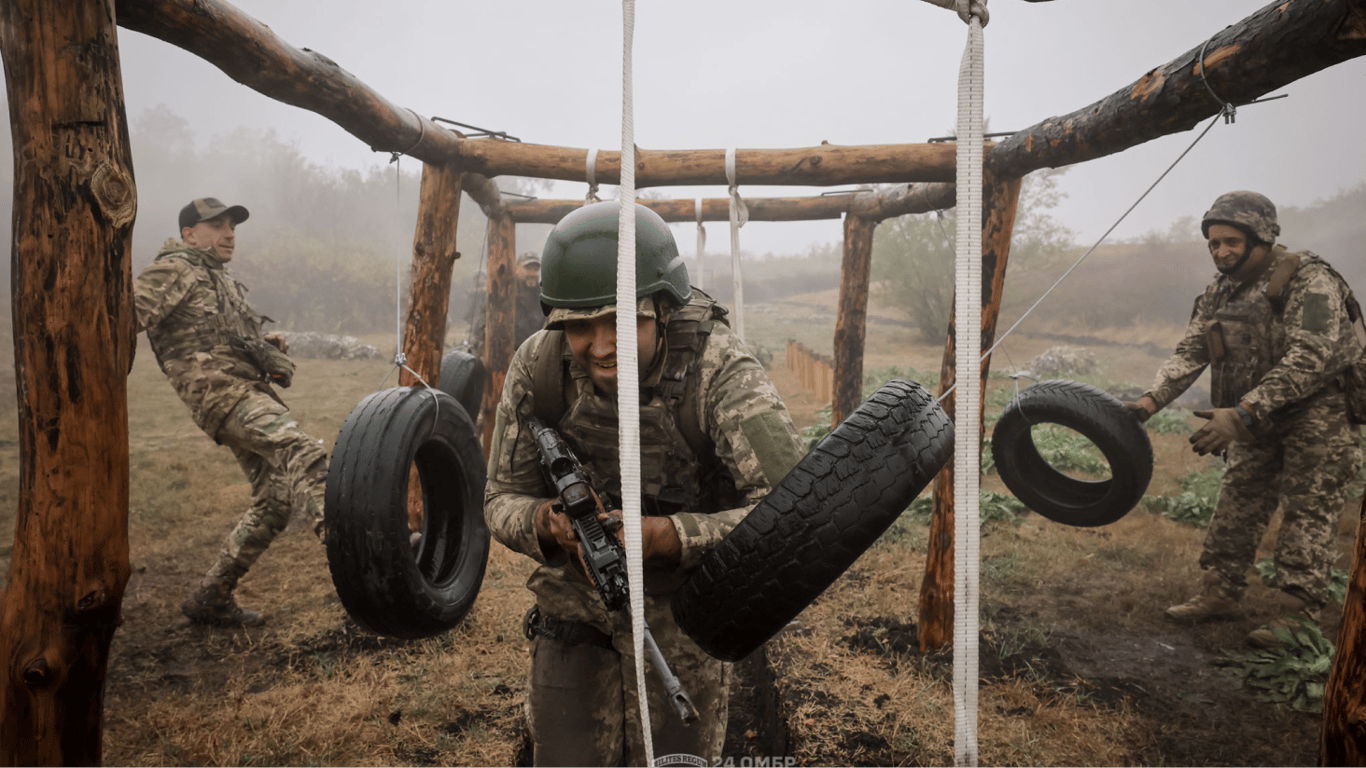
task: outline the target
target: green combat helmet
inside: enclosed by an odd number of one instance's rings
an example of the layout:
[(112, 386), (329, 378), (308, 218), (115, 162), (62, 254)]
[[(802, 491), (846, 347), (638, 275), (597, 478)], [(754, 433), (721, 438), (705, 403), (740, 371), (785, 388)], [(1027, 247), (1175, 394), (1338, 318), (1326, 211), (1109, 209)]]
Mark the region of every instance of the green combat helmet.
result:
[[(558, 328), (571, 313), (552, 310), (574, 310), (571, 315), (585, 318), (615, 310), (618, 249), (619, 202), (607, 201), (581, 207), (562, 218), (550, 234), (543, 250), (541, 268), (541, 303), (549, 318), (547, 328)], [(650, 297), (662, 292), (680, 306), (687, 304), (692, 294), (686, 267), (671, 232), (661, 216), (643, 205), (636, 204), (636, 296), (644, 314), (655, 315)]]
[(1273, 244), (1280, 232), (1275, 206), (1267, 197), (1255, 192), (1239, 190), (1223, 194), (1215, 200), (1210, 210), (1203, 215), (1201, 226), (1202, 234), (1208, 239), (1210, 225), (1217, 223), (1222, 223), (1240, 228), (1267, 245)]

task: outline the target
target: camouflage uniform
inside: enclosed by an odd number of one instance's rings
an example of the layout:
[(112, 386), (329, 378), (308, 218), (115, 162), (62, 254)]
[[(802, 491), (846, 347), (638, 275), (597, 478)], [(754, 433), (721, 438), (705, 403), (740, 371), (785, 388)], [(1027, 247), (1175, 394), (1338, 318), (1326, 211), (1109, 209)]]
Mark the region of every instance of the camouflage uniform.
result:
[[(1301, 263), (1274, 304), (1265, 294), (1278, 265), (1293, 255), (1277, 244), (1261, 275), (1242, 284), (1227, 276), (1219, 275), (1196, 301), (1191, 321), (1173, 356), (1161, 368), (1148, 395), (1162, 408), (1188, 388), (1207, 366), (1211, 366), (1213, 406), (1221, 408), (1246, 403), (1255, 417), (1252, 442), (1234, 442), (1227, 451), (1227, 469), (1199, 565), (1219, 575), (1224, 596), (1237, 600), (1246, 587), (1246, 572), (1277, 506), (1284, 516), (1274, 555), (1280, 588), (1316, 607), (1326, 603), (1336, 527), (1348, 484), (1356, 476), (1361, 460), (1359, 429), (1348, 421), (1341, 373), (1361, 353), (1345, 304), (1347, 288), (1318, 256), (1308, 252), (1298, 253)], [(1211, 353), (1211, 334), (1225, 349)]]
[(137, 329), (146, 331), (157, 360), (197, 425), (218, 443), (229, 446), (252, 487), (252, 504), (225, 542), (225, 547), (204, 578), (206, 582), (227, 583), (229, 591), (287, 524), (292, 509), (301, 510), (318, 530), (321, 525), (327, 468), (326, 453), (320, 442), (304, 433), (254, 364), (228, 344), (232, 337), (261, 340), (263, 318), (245, 301), (246, 288), (236, 281), (213, 253), (170, 239), (133, 285)]
[[(643, 377), (641, 456), (645, 511), (668, 512), (682, 544), (680, 569), (645, 568), (647, 618), (661, 650), (695, 703), (702, 720), (683, 728), (652, 671), (648, 682), (655, 755), (691, 754), (713, 762), (719, 758), (726, 728), (728, 665), (703, 653), (674, 623), (668, 601), (685, 576), (795, 464), (801, 453), (797, 433), (778, 394), (762, 368), (726, 326), (716, 322), (695, 365), (697, 413), (714, 446), (714, 457), (698, 457), (675, 423), (675, 413), (658, 394), (665, 353)], [(579, 565), (559, 550), (549, 559), (540, 547), (534, 524), (535, 508), (553, 493), (542, 478), (537, 449), (523, 421), (533, 410), (533, 371), (539, 354), (566, 355), (563, 349), (541, 351), (544, 344), (560, 335), (541, 331), (521, 346), (512, 361), (498, 409), (490, 458), (485, 514), (493, 535), (505, 545), (542, 563), (527, 582), (541, 612), (554, 619), (582, 622), (609, 636), (611, 649), (587, 644), (572, 646), (543, 637), (534, 638), (528, 712), (539, 765), (551, 760), (580, 765), (642, 764), (645, 755), (638, 723), (635, 666), (629, 617), (620, 612), (610, 616)], [(566, 387), (573, 400), (557, 427), (600, 488), (613, 495), (619, 491), (616, 398), (598, 393), (583, 369), (571, 362)]]

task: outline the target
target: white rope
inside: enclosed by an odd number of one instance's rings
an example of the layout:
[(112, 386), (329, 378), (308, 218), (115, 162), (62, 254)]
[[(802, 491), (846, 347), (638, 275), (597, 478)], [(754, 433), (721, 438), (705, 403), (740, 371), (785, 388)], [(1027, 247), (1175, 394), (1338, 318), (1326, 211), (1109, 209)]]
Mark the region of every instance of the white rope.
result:
[(741, 261), (739, 243), (739, 230), (749, 219), (748, 209), (738, 191), (736, 168), (736, 148), (728, 148), (725, 159), (726, 175), (728, 179), (730, 203), (729, 208), (733, 287), (734, 295), (733, 302), (734, 332), (742, 341), (745, 337), (744, 322), (744, 306)]
[(598, 195), (598, 187), (595, 174), (595, 167), (598, 150), (596, 148), (589, 150), (586, 160), (586, 179), (589, 187), (585, 199), (585, 205), (601, 201)]
[(969, 34), (960, 69), (958, 102), (956, 203), (958, 212), (956, 247), (956, 384), (960, 391), (956, 401), (954, 478), (955, 530), (954, 644), (955, 765), (975, 767), (978, 763), (977, 725), (979, 661), (978, 656), (980, 544), (979, 474), (980, 470), (979, 403), (981, 391), (980, 366), (977, 353), (981, 345), (981, 271), (983, 120), (983, 67), (981, 21), (975, 15), (968, 18)]
[(645, 602), (642, 562), (640, 428), (639, 362), (637, 344), (635, 235), (636, 227), (635, 201), (632, 55), (635, 11), (634, 0), (623, 0), (623, 31), (622, 143), (620, 172), (616, 322), (617, 336), (617, 369), (620, 454), (620, 475), (622, 483), (622, 509), (625, 532), (636, 679), (646, 764), (654, 764), (652, 732), (647, 693), (644, 652)]
[(695, 213), (697, 224), (696, 247), (697, 257), (697, 273), (694, 281), (697, 288), (705, 290), (703, 261), (705, 253), (706, 237), (706, 232), (703, 221), (703, 200), (699, 196), (695, 201)]

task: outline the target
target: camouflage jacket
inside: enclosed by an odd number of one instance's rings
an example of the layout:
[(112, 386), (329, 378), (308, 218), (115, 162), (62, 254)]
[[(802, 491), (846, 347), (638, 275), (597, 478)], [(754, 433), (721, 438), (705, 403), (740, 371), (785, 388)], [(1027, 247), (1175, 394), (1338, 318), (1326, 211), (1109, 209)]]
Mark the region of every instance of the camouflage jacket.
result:
[[(1148, 394), (1162, 408), (1188, 388), (1208, 365), (1211, 369), (1211, 399), (1215, 407), (1230, 407), (1245, 401), (1259, 420), (1312, 398), (1337, 396), (1341, 388), (1332, 386), (1360, 352), (1346, 306), (1347, 288), (1322, 259), (1308, 251), (1292, 254), (1277, 244), (1268, 266), (1260, 275), (1240, 284), (1224, 274), (1217, 277), (1196, 301), (1188, 327), (1173, 356), (1162, 365)], [(1265, 295), (1278, 266), (1296, 255), (1301, 261), (1275, 301)]]
[(154, 261), (139, 274), (133, 286), (137, 331), (146, 331), (157, 360), (199, 427), (214, 437), (229, 412), (251, 392), (269, 387), (258, 380), (261, 374), (248, 358), (228, 346), (232, 335), (259, 340), (264, 319), (247, 304), (244, 286), (237, 282), (213, 254), (170, 238), (164, 245)]
[[(762, 367), (727, 326), (717, 322), (693, 368), (698, 381), (696, 410), (714, 446), (715, 459), (725, 469), (712, 482), (729, 484), (728, 493), (711, 496), (736, 500), (737, 506), (723, 509), (686, 509), (669, 515), (682, 544), (681, 568), (664, 573), (646, 567), (646, 592), (653, 595), (668, 594), (795, 464), (801, 455), (800, 440), (785, 407)], [(560, 549), (548, 556), (541, 548), (533, 525), (536, 506), (554, 494), (542, 476), (537, 448), (524, 420), (533, 412), (533, 369), (542, 345), (558, 335), (543, 331), (532, 336), (519, 348), (511, 364), (496, 415), (486, 491), (485, 515), (492, 533), (500, 542), (542, 564), (527, 582), (543, 610), (557, 617), (591, 622), (608, 632), (611, 625), (599, 598), (577, 566)], [(580, 367), (572, 363), (567, 383), (577, 394), (557, 428), (595, 479), (608, 487), (620, 488), (616, 436), (616, 399), (598, 393)], [(699, 474), (705, 472), (652, 384), (659, 382), (659, 360), (642, 386), (642, 484), (647, 494), (659, 484), (660, 463), (668, 464), (668, 456), (682, 456)]]

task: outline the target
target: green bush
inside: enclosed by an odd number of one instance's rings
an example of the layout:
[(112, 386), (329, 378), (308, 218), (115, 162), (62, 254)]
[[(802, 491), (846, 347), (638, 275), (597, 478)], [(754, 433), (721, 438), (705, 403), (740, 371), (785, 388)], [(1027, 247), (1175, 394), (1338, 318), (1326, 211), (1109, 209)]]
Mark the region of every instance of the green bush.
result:
[(1317, 713), (1321, 711), (1324, 692), (1335, 649), (1333, 643), (1325, 637), (1317, 623), (1300, 617), (1291, 617), (1298, 626), (1286, 627), (1273, 627), (1272, 631), (1284, 644), (1281, 648), (1260, 650), (1249, 653), (1234, 653), (1217, 662), (1239, 678), (1260, 699), (1301, 712)]
[(1197, 527), (1208, 527), (1218, 500), (1219, 490), (1223, 475), (1223, 469), (1217, 467), (1205, 471), (1188, 474), (1180, 480), (1183, 491), (1174, 497), (1145, 496), (1143, 502), (1150, 510), (1163, 514), (1173, 520)]
[(1180, 434), (1191, 432), (1192, 428), (1188, 425), (1188, 420), (1192, 414), (1189, 410), (1178, 408), (1166, 408), (1153, 415), (1145, 424), (1148, 431), (1160, 434)]

